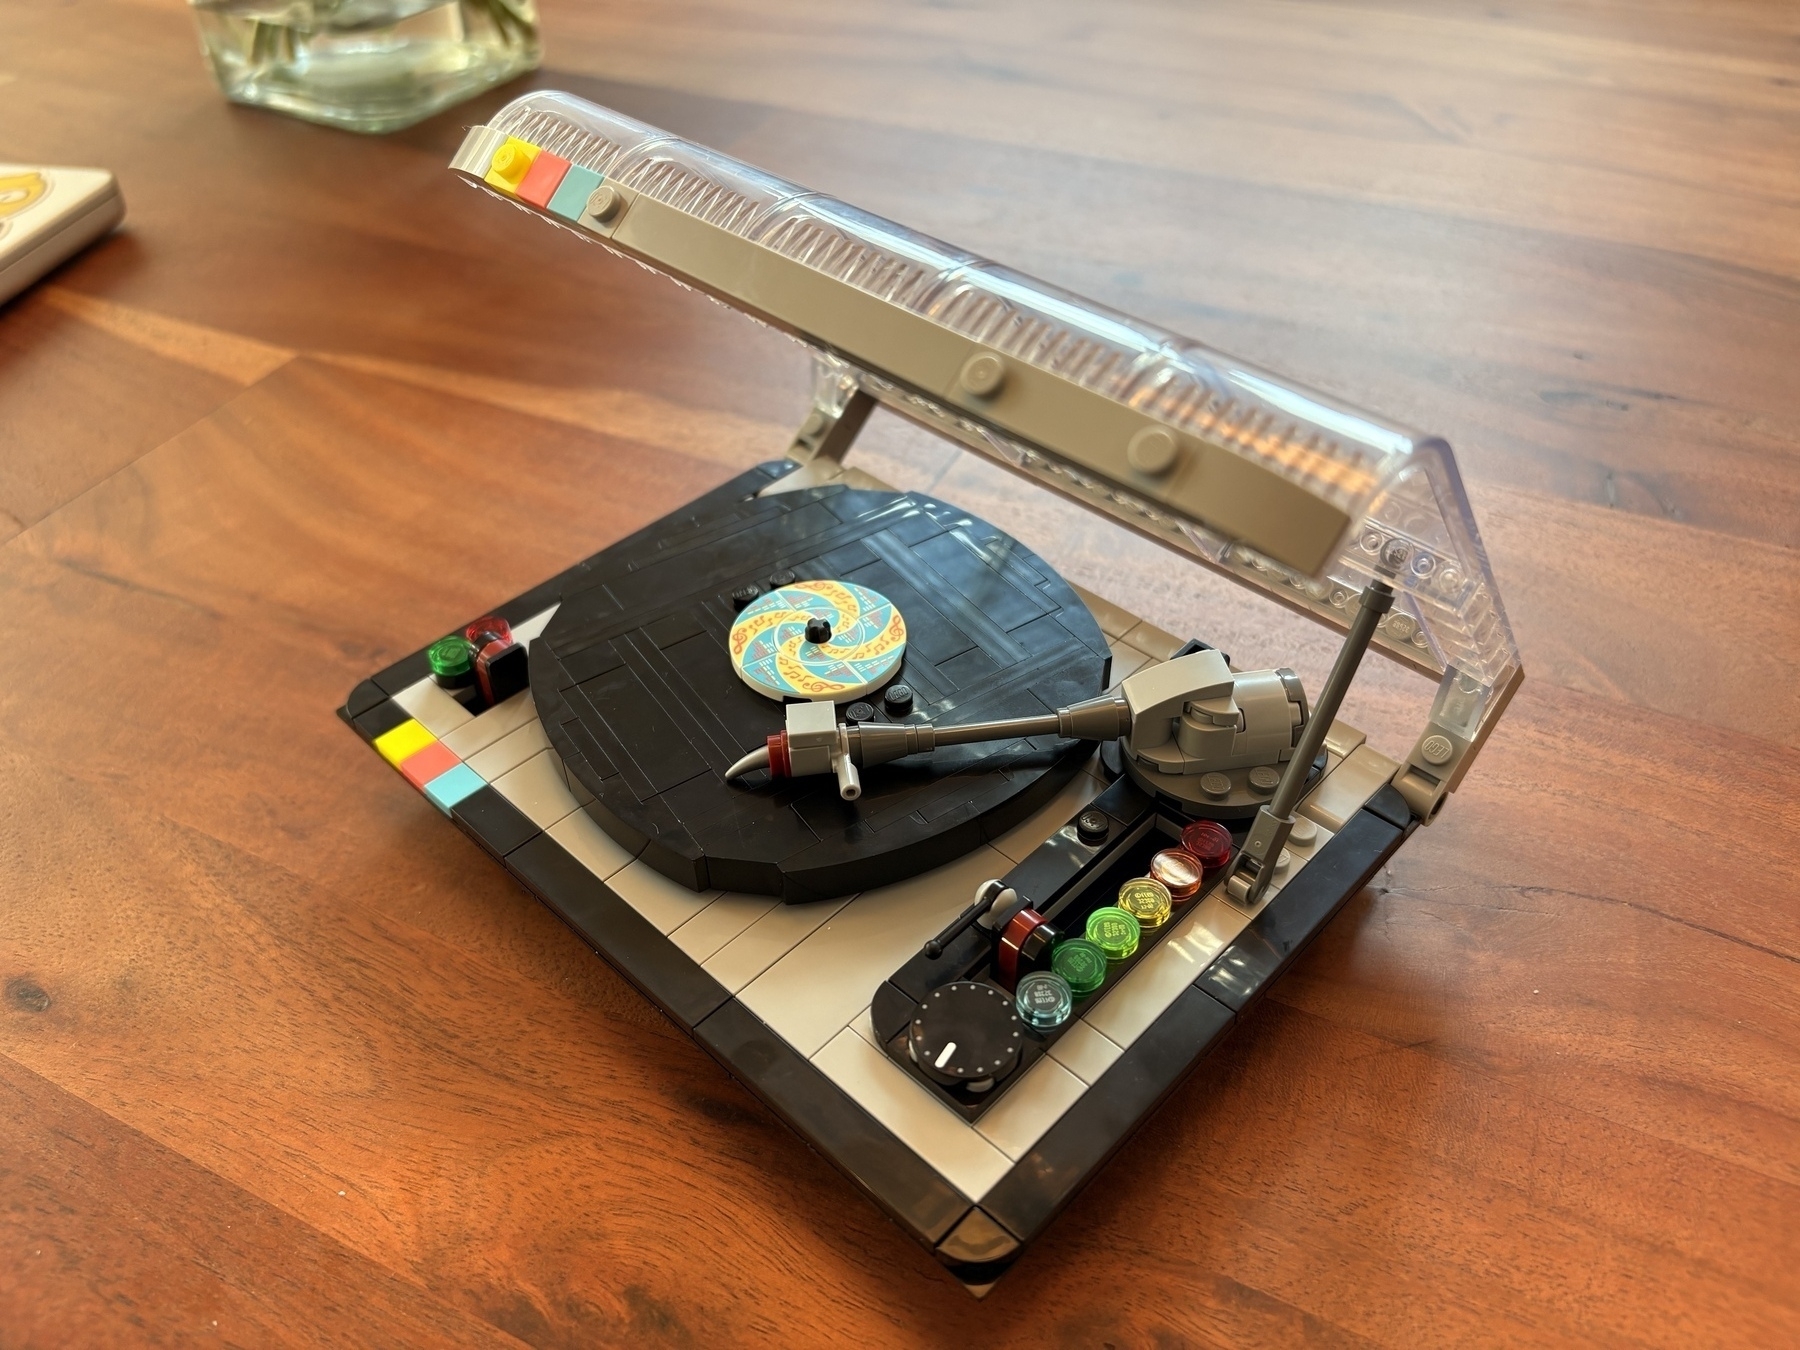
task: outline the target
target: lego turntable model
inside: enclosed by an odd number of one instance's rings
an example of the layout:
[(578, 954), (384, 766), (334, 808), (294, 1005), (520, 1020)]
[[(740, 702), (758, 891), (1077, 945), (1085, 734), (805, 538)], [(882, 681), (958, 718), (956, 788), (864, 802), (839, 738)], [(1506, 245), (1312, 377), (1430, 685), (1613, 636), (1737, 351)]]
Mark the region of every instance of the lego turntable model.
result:
[[(387, 760), (970, 1288), (987, 1289), (1383, 863), (1455, 791), (1523, 674), (1449, 447), (575, 97), (539, 92), (470, 131), (451, 167), (492, 194), (792, 335), (815, 353), (815, 400), (784, 460), (762, 464), (361, 683), (340, 713)], [(1021, 542), (954, 505), (887, 487), (843, 460), (878, 404), (1346, 635), (1324, 686), (1310, 691), (1291, 670), (1240, 671), (1201, 638), (1178, 639), (1069, 584)], [(1336, 713), (1368, 649), (1437, 678), (1438, 694), (1410, 751), (1389, 759)]]

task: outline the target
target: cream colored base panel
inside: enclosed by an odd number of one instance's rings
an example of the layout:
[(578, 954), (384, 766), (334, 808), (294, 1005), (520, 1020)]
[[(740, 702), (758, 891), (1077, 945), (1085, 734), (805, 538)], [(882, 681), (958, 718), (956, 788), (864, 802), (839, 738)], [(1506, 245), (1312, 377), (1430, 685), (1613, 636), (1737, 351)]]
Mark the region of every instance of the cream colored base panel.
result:
[(1013, 1167), (1013, 1159), (930, 1095), (928, 1091), (848, 1025), (811, 1056), (813, 1064), (915, 1153), (973, 1202), (978, 1200)]
[(805, 1057), (810, 1057), (869, 1003), (875, 988), (968, 904), (981, 881), (1005, 875), (1013, 863), (993, 848), (984, 844), (953, 863), (891, 886), (868, 891), (840, 909), (737, 994), (741, 1002)]

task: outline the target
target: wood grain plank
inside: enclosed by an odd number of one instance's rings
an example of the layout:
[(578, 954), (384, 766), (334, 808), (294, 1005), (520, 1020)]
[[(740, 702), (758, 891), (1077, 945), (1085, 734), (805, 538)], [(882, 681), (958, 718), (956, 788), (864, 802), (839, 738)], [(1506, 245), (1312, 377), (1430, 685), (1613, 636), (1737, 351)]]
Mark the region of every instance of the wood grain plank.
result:
[[(1085, 1192), (1031, 1257), (1061, 1269), (1108, 1250), (1120, 1267), (1148, 1270), (1137, 1303), (1154, 1307), (1172, 1287), (1192, 1296), (1195, 1322), (1209, 1313), (1205, 1272), (1293, 1308), (1313, 1325), (1291, 1327), (1281, 1342), (1312, 1343), (1314, 1324), (1374, 1344), (1656, 1345), (1694, 1341), (1721, 1346), (1786, 1342), (1800, 1317), (1784, 1268), (1794, 1239), (1783, 1216), (1795, 1202), (1793, 1187), (1695, 1159), (1686, 1149), (1500, 1085), (1478, 1068), (1453, 1065), (1413, 1047), (1363, 1036), (1278, 1003), (1267, 1003), (1113, 1165), (1112, 1184)], [(1136, 1220), (1145, 1214), (1197, 1216), (1180, 1244)], [(1236, 1308), (1229, 1303), (1216, 1333), (1229, 1343)], [(1640, 1192), (1635, 1182), (1656, 1177), (1663, 1183)]]
[(148, 351), (69, 314), (39, 296), (29, 296), (0, 311), (0, 541), (39, 520), (228, 399), (243, 386), (239, 382)]
[(33, 296), (57, 310), (156, 355), (208, 372), (242, 387), (254, 384), (294, 357), (293, 351), (207, 326), (185, 322), (45, 283), (34, 289)]
[[(1320, 192), (1756, 266), (1793, 279), (1800, 275), (1785, 149), (1791, 158), (1794, 59), (1779, 48), (1758, 58), (1692, 51), (1667, 43), (1542, 34), (1504, 14), (1394, 14), (1375, 6), (1259, 5), (1115, 4), (1101, 21), (1077, 3), (888, 7), (834, 22), (823, 0), (786, 6), (770, 19), (717, 0), (683, 3), (568, 10), (552, 60), (583, 72), (838, 116), (876, 109), (882, 122), (923, 132), (963, 132), (974, 125), (992, 139)], [(1728, 128), (1726, 157), (1743, 156), (1735, 184), (1756, 209), (1724, 214), (1712, 206), (1733, 169), (1708, 160), (1701, 141), (1661, 132), (1674, 108), (1698, 102), (1753, 123)], [(1268, 24), (1279, 23), (1282, 41), (1268, 42)], [(1593, 115), (1602, 90), (1606, 115)]]
[[(522, 1343), (426, 1294), (423, 1290), (139, 1133), (0, 1055), (0, 1190), (8, 1200), (0, 1210), (0, 1311), (7, 1346), (27, 1347), (194, 1344), (324, 1346), (428, 1341), (483, 1346), (516, 1346)], [(16, 1020), (44, 1016), (52, 1000), (29, 976), (15, 976), (7, 982), (3, 1016)]]

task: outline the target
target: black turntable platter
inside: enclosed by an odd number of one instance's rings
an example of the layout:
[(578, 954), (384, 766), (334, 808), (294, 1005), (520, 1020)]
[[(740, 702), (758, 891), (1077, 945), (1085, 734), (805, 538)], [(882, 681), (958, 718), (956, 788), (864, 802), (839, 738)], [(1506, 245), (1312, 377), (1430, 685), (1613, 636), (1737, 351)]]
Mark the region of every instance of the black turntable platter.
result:
[(608, 834), (657, 870), (687, 886), (779, 895), (790, 902), (826, 898), (890, 883), (943, 864), (1013, 827), (1060, 790), (1091, 747), (1050, 737), (959, 747), (879, 766), (865, 773), (861, 799), (844, 801), (831, 774), (772, 783), (762, 770), (727, 785), (724, 770), (784, 725), (784, 706), (740, 681), (727, 654), (726, 635), (750, 588), (824, 579), (855, 582), (891, 599), (906, 618), (907, 655), (888, 683), (910, 688), (911, 704), (869, 693), (857, 715), (945, 723), (1045, 713), (1102, 691), (1111, 659), (1104, 637), (1079, 597), (1046, 563), (1005, 533), (964, 511), (919, 494), (822, 486), (758, 497), (774, 471), (763, 467), (596, 555), (566, 576), (557, 613), (530, 651), (531, 685), (544, 729), (573, 774), (596, 798), (586, 809)]

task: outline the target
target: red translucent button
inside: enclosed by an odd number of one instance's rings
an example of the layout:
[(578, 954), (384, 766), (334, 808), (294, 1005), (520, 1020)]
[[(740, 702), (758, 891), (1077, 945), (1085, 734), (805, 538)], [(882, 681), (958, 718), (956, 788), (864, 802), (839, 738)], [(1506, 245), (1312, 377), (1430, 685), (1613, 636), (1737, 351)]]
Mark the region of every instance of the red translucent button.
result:
[(1229, 860), (1233, 846), (1231, 835), (1223, 825), (1209, 820), (1202, 820), (1187, 826), (1182, 833), (1182, 849), (1197, 859), (1209, 875), (1224, 867)]

